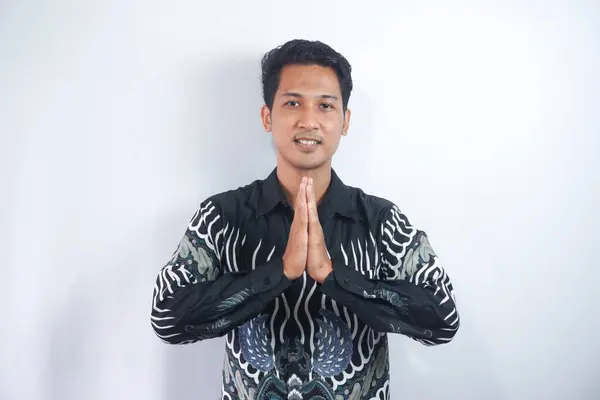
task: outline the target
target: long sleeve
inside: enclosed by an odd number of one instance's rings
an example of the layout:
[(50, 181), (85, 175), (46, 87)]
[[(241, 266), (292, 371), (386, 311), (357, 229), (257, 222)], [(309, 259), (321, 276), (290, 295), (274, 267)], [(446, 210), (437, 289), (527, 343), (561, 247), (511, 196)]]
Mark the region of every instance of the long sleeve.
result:
[(321, 289), (324, 293), (350, 309), (367, 324), (377, 331), (403, 334), (416, 340), (425, 345), (435, 345), (450, 342), (459, 328), (459, 317), (455, 302), (455, 297), (451, 281), (433, 250), (425, 233), (413, 227), (394, 204), (383, 218), (379, 241), (380, 255), (375, 270), (375, 279), (370, 279), (361, 273), (347, 266), (343, 260), (333, 260), (333, 271), (324, 282)]
[(202, 203), (189, 224), (172, 258), (158, 273), (153, 292), (151, 319), (152, 326), (158, 337), (166, 343), (175, 344), (186, 344), (205, 339), (222, 336), (260, 313), (268, 303), (284, 291), (291, 284), (284, 274), (282, 261), (275, 259), (248, 271), (232, 272), (224, 271), (222, 257), (226, 260), (236, 256), (227, 253), (225, 243), (232, 228), (226, 223), (224, 228), (220, 210), (216, 202), (209, 199)]

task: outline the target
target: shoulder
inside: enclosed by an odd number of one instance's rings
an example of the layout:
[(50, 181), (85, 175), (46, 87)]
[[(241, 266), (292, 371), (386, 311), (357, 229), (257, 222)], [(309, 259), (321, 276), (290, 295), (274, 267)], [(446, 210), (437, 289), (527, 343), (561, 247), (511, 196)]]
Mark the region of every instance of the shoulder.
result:
[(357, 212), (360, 218), (369, 221), (380, 223), (385, 221), (393, 210), (398, 208), (394, 202), (388, 199), (372, 194), (366, 192), (360, 188), (346, 185), (347, 188), (351, 195), (352, 201)]
[[(389, 249), (392, 243), (396, 246), (404, 247), (411, 243), (419, 231), (416, 227), (412, 225), (405, 213), (400, 209), (396, 203), (389, 199), (366, 193), (362, 190), (357, 188), (353, 188), (354, 192), (357, 197), (357, 202), (361, 219), (368, 221), (368, 225), (377, 232), (378, 236)], [(396, 254), (404, 253), (398, 248)]]
[(229, 220), (234, 219), (241, 213), (244, 214), (248, 211), (252, 211), (254, 207), (250, 204), (252, 200), (257, 194), (257, 192), (261, 190), (264, 180), (257, 179), (243, 186), (225, 191), (215, 193), (204, 199), (199, 208), (208, 208), (213, 207), (224, 217)]

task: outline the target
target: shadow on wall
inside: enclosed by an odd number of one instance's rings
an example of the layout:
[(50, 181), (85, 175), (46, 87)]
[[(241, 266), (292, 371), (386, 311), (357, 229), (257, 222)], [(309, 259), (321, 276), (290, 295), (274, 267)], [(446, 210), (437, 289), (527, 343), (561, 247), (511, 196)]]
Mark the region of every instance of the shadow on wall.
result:
[(505, 399), (503, 394), (494, 369), (493, 360), (478, 337), (473, 325), (469, 320), (464, 305), (458, 304), (461, 314), (461, 326), (454, 339), (451, 343), (433, 347), (426, 347), (415, 341), (399, 335), (390, 335), (390, 363), (391, 399), (404, 398), (418, 400), (425, 400), (443, 397), (449, 399)]
[(373, 136), (379, 128), (375, 120), (376, 116), (373, 111), (373, 103), (366, 92), (360, 88), (360, 81), (356, 81), (352, 92), (348, 106), (351, 112), (350, 127), (347, 136), (341, 138), (340, 145), (333, 158), (332, 166), (346, 185), (358, 187), (369, 193), (374, 191), (371, 185), (376, 181), (378, 164), (377, 155), (373, 158)]
[(43, 383), (44, 398), (49, 400), (70, 399), (77, 398), (81, 393), (83, 364), (85, 364), (84, 344), (88, 338), (90, 328), (95, 328), (92, 313), (93, 308), (90, 301), (90, 294), (79, 288), (69, 287), (70, 295), (61, 307), (56, 308), (61, 311), (52, 319), (52, 325), (48, 330), (46, 337), (48, 338), (48, 353), (45, 358), (46, 363), (40, 379)]
[[(189, 106), (194, 108), (188, 114), (193, 120), (186, 125), (195, 127), (197, 138), (193, 142), (198, 144), (198, 158), (193, 162), (206, 185), (200, 191), (203, 198), (213, 194), (243, 186), (254, 180), (265, 178), (276, 164), (270, 136), (263, 129), (260, 119), (260, 109), (262, 105), (260, 59), (259, 53), (256, 57), (236, 58), (216, 60), (201, 73), (191, 77), (192, 84), (185, 87), (185, 93), (190, 93)], [(165, 351), (164, 372), (164, 398), (181, 400), (214, 399), (220, 396), (222, 366), (224, 354), (225, 341), (221, 338), (184, 346), (172, 346)]]
[(264, 131), (260, 117), (260, 110), (263, 105), (261, 83), (260, 53), (253, 57), (232, 57), (228, 59), (216, 60), (207, 65), (199, 78), (198, 73), (191, 79), (194, 83), (186, 88), (186, 92), (193, 96), (189, 101), (190, 106), (195, 108), (189, 113), (194, 120), (188, 126), (196, 126), (199, 146), (198, 167), (211, 190), (208, 195), (246, 185), (256, 179), (261, 179), (267, 176), (275, 165), (275, 155), (270, 134)]

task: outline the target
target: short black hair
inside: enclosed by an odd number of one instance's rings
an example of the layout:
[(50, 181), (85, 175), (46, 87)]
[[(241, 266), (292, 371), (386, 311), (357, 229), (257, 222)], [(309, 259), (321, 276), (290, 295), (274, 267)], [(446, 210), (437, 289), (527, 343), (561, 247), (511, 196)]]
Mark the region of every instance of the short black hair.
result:
[(284, 66), (289, 65), (317, 65), (333, 68), (337, 75), (341, 90), (342, 96), (343, 110), (345, 111), (347, 107), (353, 86), (351, 75), (351, 66), (347, 59), (341, 54), (337, 52), (329, 46), (319, 41), (311, 41), (299, 39), (295, 39), (287, 42), (273, 49), (264, 55), (261, 62), (262, 70), (262, 79), (263, 99), (268, 108), (272, 110), (275, 94), (278, 89), (280, 81), (280, 73)]

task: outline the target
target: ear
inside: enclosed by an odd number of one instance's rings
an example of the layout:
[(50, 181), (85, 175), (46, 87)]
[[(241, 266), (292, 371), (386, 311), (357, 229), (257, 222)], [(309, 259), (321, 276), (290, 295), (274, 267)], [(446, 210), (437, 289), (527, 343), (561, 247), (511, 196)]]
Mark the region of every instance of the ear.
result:
[(268, 107), (267, 105), (263, 105), (261, 109), (261, 118), (263, 125), (264, 128), (266, 132), (271, 132), (272, 128), (271, 119), (271, 112)]
[(351, 113), (350, 109), (346, 109), (346, 111), (344, 115), (344, 120), (342, 132), (342, 135), (345, 136), (348, 134), (348, 129), (349, 129)]

